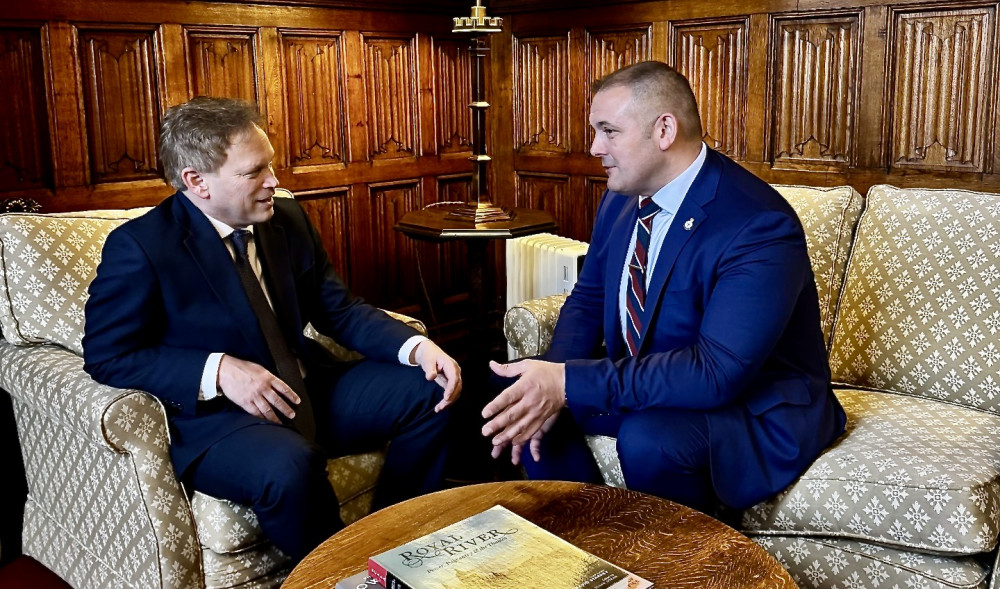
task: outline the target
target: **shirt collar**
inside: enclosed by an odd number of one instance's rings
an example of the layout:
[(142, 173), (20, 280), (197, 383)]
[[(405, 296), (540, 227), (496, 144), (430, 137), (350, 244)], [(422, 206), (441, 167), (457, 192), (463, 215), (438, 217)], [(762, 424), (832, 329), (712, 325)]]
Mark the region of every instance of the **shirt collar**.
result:
[[(223, 222), (202, 211), (218, 233), (222, 239), (228, 238), (236, 229)], [(253, 234), (253, 225), (244, 228), (252, 234)]]
[(680, 174), (656, 192), (652, 197), (653, 201), (664, 211), (670, 214), (675, 214), (702, 167), (707, 157), (707, 147), (702, 141), (700, 152), (693, 162)]

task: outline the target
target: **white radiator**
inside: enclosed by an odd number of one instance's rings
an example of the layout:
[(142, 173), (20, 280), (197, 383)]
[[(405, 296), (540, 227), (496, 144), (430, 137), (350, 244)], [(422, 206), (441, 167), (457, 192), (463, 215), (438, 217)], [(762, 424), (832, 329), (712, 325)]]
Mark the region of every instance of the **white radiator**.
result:
[(576, 281), (580, 264), (588, 248), (588, 243), (546, 233), (506, 240), (507, 302), (507, 309), (523, 301), (571, 291)]

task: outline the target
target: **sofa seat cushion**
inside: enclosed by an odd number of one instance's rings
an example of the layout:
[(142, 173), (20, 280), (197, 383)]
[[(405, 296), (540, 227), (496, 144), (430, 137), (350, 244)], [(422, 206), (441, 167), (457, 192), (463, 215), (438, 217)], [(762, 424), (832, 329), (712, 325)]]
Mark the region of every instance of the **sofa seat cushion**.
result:
[(864, 198), (851, 186), (817, 187), (786, 185), (772, 185), (786, 199), (796, 212), (804, 228), (811, 265), (815, 278), (819, 299), (821, 322), (824, 339), (828, 346), (831, 338), (836, 305), (840, 296), (847, 265), (851, 242), (862, 211)]
[(5, 339), (14, 344), (56, 343), (81, 355), (84, 326), (84, 306), (89, 295), (87, 290), (96, 273), (105, 239), (112, 230), (128, 219), (146, 212), (148, 208), (126, 210), (90, 211), (82, 213), (49, 215), (20, 213), (0, 215), (0, 328)]
[(944, 554), (969, 554), (987, 552), (995, 548), (1000, 524), (1000, 416), (925, 399), (877, 392), (841, 389), (836, 391), (848, 415), (847, 432), (825, 451), (795, 483), (771, 500), (759, 504), (743, 512), (742, 528), (750, 532), (772, 532), (790, 535), (817, 535), (859, 539), (897, 547)]
[(883, 587), (889, 588), (982, 589), (988, 586), (989, 569), (973, 557), (952, 557), (928, 555), (849, 540), (829, 538), (809, 538), (785, 536), (754, 536), (754, 540), (777, 559), (802, 589), (825, 589), (830, 588), (857, 589)]
[(206, 589), (228, 589), (238, 587), (242, 589), (278, 589), (293, 567), (293, 562), (270, 543), (254, 545), (242, 551), (228, 554), (220, 554), (208, 549), (202, 550)]
[(849, 262), (844, 290), (837, 313), (829, 359), (834, 381), (854, 386), (938, 399), (1000, 414), (1000, 342), (1000, 195), (956, 190), (903, 189), (882, 185), (870, 189)]

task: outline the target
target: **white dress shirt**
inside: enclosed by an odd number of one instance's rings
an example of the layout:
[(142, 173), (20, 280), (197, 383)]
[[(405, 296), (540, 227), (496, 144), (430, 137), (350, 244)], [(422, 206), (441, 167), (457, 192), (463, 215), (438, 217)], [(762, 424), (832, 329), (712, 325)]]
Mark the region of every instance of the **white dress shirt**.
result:
[[(645, 277), (647, 289), (650, 282), (662, 244), (675, 216), (694, 180), (700, 171), (707, 157), (707, 148), (703, 142), (698, 156), (683, 172), (657, 191), (651, 198), (662, 209), (653, 219), (650, 237), (650, 245), (647, 254), (647, 269)], [(629, 243), (629, 247), (624, 260), (619, 290), (619, 310), (620, 322), (623, 338), (627, 338), (626, 326), (627, 316), (626, 301), (628, 284), (629, 266), (635, 250), (636, 228), (634, 227)]]
[[(224, 353), (216, 352), (209, 355), (204, 368), (201, 380), (199, 394), (199, 400), (209, 400), (217, 397), (220, 393), (217, 386), (219, 369)], [(250, 265), (261, 284), (262, 289), (269, 304), (273, 307), (266, 283), (262, 278), (262, 268), (260, 260), (257, 255), (255, 239), (250, 239), (247, 244), (248, 258)], [(219, 234), (231, 256), (235, 257), (235, 250), (229, 237), (236, 229), (206, 214), (205, 215)], [(417, 345), (428, 338), (422, 335), (415, 335), (404, 342), (398, 353), (398, 361), (404, 365), (416, 365), (409, 362), (410, 354)], [(246, 228), (252, 235), (254, 227), (250, 226)], [(300, 362), (300, 368), (305, 376), (304, 368)]]

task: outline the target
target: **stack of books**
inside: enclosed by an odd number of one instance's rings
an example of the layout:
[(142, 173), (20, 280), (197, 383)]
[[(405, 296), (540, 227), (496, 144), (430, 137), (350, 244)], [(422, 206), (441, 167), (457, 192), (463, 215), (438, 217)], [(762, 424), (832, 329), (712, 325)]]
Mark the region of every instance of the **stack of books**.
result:
[(391, 550), (370, 557), (367, 570), (339, 582), (335, 589), (446, 589), (463, 588), (518, 589), (528, 587), (542, 587), (558, 589), (646, 589), (653, 584), (571, 544), (501, 506), (494, 507)]

